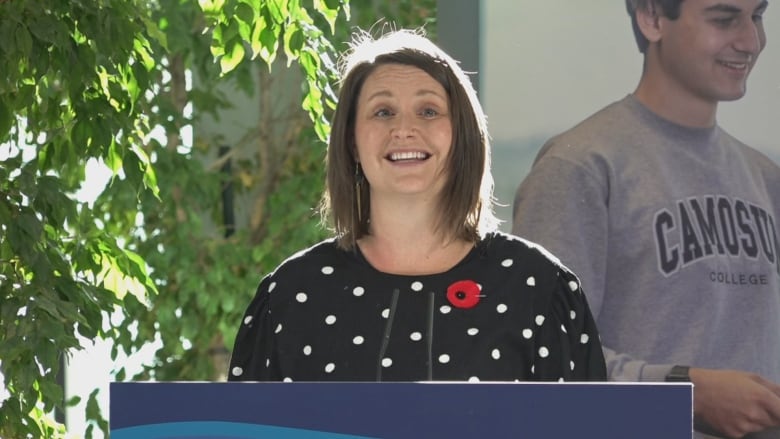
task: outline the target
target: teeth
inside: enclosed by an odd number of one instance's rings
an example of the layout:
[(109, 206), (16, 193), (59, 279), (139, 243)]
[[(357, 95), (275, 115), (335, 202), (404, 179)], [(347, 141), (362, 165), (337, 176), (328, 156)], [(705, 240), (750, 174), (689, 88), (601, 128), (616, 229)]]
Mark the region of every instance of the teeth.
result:
[(743, 63), (729, 62), (723, 61), (722, 64), (728, 67), (736, 69), (744, 69), (746, 68), (748, 64), (747, 63)]
[(391, 161), (410, 160), (424, 160), (429, 156), (426, 153), (417, 151), (418, 152), (395, 152), (391, 153), (389, 157)]

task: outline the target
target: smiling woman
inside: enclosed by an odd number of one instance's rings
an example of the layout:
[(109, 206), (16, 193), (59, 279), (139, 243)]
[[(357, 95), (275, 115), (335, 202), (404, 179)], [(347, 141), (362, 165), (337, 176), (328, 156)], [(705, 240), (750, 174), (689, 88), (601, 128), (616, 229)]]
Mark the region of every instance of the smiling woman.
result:
[(489, 140), (485, 117), (470, 81), (452, 58), (418, 32), (396, 30), (377, 39), (359, 33), (345, 59), (340, 93), (328, 146), (326, 188), (321, 211), (334, 227), (335, 236), (292, 256), (263, 278), (239, 328), (229, 370), (229, 380), (338, 381), (512, 381), (603, 380), (606, 372), (597, 330), (576, 276), (534, 243), (496, 231), (497, 222), (493, 214)]
[[(366, 188), (355, 185), (355, 175), (363, 177), (358, 149), (368, 147), (355, 139), (365, 132), (363, 128), (371, 126), (385, 126), (385, 135), (389, 137), (391, 131), (396, 138), (386, 152), (431, 154), (443, 146), (452, 150), (438, 156), (436, 162), (449, 168), (443, 182), (442, 200), (436, 200), (438, 211), (434, 224), (441, 232), (473, 240), (480, 234), (495, 228), (497, 221), (493, 213), (492, 196), (493, 180), (490, 171), (490, 153), (485, 117), (474, 90), (468, 78), (453, 59), (427, 39), (408, 31), (390, 33), (375, 41), (365, 34), (356, 35), (352, 49), (344, 60), (344, 72), (339, 105), (332, 121), (331, 144), (328, 153), (329, 166), (328, 189), (324, 197), (323, 213), (331, 218), (341, 245), (345, 248), (354, 247), (356, 241), (369, 233), (369, 218), (375, 223), (379, 218), (371, 214), (370, 181), (364, 181)], [(438, 136), (434, 138), (421, 139), (420, 125), (424, 121), (426, 136)], [(401, 148), (397, 145), (426, 146), (421, 150)], [(356, 210), (356, 198), (360, 198), (360, 210)], [(381, 129), (370, 131), (376, 135)]]
[(377, 67), (366, 79), (357, 102), (355, 122), (356, 158), (370, 185), (371, 210), (387, 209), (388, 213), (405, 211), (395, 206), (401, 195), (416, 195), (412, 197), (400, 197), (414, 204), (417, 197), (427, 195), (425, 199), (445, 201), (441, 194), (447, 178), (447, 162), (452, 141), (452, 125), (448, 110), (448, 99), (443, 86), (422, 70), (412, 66), (389, 64)]

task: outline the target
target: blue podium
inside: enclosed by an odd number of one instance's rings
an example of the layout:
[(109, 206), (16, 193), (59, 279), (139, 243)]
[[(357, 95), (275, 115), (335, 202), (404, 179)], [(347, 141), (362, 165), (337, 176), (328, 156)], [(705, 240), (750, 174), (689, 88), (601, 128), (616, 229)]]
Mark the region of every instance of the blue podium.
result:
[(692, 385), (685, 383), (469, 383), (457, 382), (395, 383), (312, 383), (279, 383), (131, 382), (110, 384), (110, 430), (112, 439), (224, 439), (275, 438), (288, 439), (355, 438), (575, 438), (690, 439), (692, 435)]

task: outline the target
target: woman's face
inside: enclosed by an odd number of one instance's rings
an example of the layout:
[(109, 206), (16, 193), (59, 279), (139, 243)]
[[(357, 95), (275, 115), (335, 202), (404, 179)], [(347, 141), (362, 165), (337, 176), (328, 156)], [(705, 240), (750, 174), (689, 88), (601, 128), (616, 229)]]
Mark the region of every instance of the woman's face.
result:
[(421, 69), (412, 66), (397, 64), (386, 64), (378, 67), (366, 78), (358, 97), (355, 119), (355, 136), (358, 159), (371, 188), (372, 204), (378, 201), (416, 197), (437, 201), (447, 177), (447, 162), (452, 142), (452, 126), (448, 97), (442, 85)]

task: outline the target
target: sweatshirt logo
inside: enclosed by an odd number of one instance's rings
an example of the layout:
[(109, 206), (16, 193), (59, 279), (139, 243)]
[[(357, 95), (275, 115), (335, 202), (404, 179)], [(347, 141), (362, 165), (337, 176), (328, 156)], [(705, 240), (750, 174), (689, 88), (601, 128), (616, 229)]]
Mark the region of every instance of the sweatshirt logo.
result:
[[(775, 267), (780, 274), (780, 263), (778, 256), (778, 242), (774, 219), (771, 213), (760, 207), (739, 199), (732, 199), (722, 196), (705, 196), (678, 200), (674, 210), (665, 208), (656, 212), (654, 220), (654, 231), (659, 269), (665, 276), (669, 276), (684, 267), (711, 256), (743, 256), (756, 261), (764, 260)], [(729, 276), (734, 277), (734, 274), (712, 273), (713, 281), (729, 283)], [(742, 280), (734, 283), (755, 283), (754, 275), (739, 274)]]

